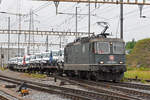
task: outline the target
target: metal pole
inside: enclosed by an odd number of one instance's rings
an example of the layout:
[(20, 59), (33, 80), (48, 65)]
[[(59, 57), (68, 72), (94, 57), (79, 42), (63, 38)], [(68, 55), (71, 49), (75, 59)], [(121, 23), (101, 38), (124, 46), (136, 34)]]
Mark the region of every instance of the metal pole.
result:
[(90, 0), (89, 3), (89, 13), (88, 24), (88, 28), (89, 38), (90, 36)]
[(48, 36), (47, 34), (46, 43), (46, 52), (48, 52)]
[(20, 40), (21, 28), (21, 15), (19, 15), (19, 28), (18, 41), (18, 58), (20, 55)]
[[(34, 31), (34, 18), (33, 9), (32, 12), (32, 30)], [(33, 47), (33, 51), (32, 49), (33, 53), (34, 54), (35, 49), (35, 45), (31, 46)], [(34, 43), (34, 33), (33, 34), (33, 45)]]
[[(120, 4), (120, 38), (123, 39), (123, 4)], [(123, 2), (123, 0), (120, 1)]]
[(30, 9), (30, 15), (29, 28), (29, 35), (28, 48), (28, 56), (30, 53), (30, 36), (31, 34), (30, 35), (31, 31), (30, 33), (31, 29), (32, 17), (31, 19), (32, 15), (32, 13)]
[(75, 12), (76, 16), (76, 40), (77, 38), (77, 26), (78, 28), (77, 23), (77, 6), (76, 8), (76, 14)]
[(60, 37), (60, 50), (62, 46), (61, 45), (61, 34)]
[(9, 56), (10, 56), (9, 52), (10, 46), (10, 17), (8, 17), (8, 60), (8, 62), (10, 57)]

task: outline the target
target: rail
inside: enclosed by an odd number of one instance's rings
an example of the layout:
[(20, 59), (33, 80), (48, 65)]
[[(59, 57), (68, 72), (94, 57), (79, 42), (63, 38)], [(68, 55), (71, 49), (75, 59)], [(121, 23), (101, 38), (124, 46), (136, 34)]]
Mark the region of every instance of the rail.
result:
[(72, 99), (76, 98), (77, 100), (81, 99), (79, 100), (98, 100), (96, 99), (100, 100), (98, 99), (107, 100), (131, 100), (131, 98), (116, 96), (110, 94), (106, 94), (102, 92), (103, 93), (99, 92), (100, 93), (96, 92), (83, 90), (79, 90), (75, 89), (67, 88), (56, 86), (45, 84), (40, 83), (36, 82), (30, 81), (19, 79), (14, 78), (10, 77), (8, 77), (0, 75), (0, 80), (6, 81), (16, 84), (21, 84), (22, 82), (26, 82), (27, 86), (30, 88), (46, 92), (55, 94), (59, 94), (65, 97), (68, 97)]

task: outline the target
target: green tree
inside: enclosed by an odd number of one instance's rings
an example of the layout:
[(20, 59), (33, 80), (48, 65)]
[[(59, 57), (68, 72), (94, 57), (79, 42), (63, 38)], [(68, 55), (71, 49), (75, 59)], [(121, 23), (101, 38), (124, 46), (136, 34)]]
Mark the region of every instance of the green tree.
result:
[(136, 43), (136, 42), (133, 38), (132, 41), (127, 42), (126, 45), (126, 50), (132, 50), (134, 47)]

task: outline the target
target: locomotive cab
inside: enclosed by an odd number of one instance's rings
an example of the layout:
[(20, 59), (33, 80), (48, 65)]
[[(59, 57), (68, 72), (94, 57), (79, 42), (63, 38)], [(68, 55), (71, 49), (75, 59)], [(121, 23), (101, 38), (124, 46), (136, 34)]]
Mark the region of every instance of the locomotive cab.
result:
[[(89, 62), (93, 64), (93, 66), (91, 66), (93, 69), (94, 70), (98, 68), (99, 72), (102, 75), (97, 75), (101, 78), (99, 79), (108, 80), (121, 80), (123, 77), (125, 70), (126, 72), (125, 61), (125, 45), (124, 41), (123, 41), (120, 39), (115, 40), (113, 39), (109, 39), (105, 38), (105, 42), (104, 40), (95, 41), (91, 43), (91, 50), (92, 54), (91, 58), (90, 58), (92, 62)], [(97, 66), (99, 67), (96, 67)]]
[[(124, 59), (125, 55), (125, 51), (124, 42), (96, 42), (92, 43), (93, 48), (92, 46), (93, 51), (92, 49), (92, 51), (95, 57), (95, 59), (94, 63), (103, 64), (125, 64), (125, 57)], [(100, 56), (102, 57), (99, 57)], [(120, 57), (117, 57), (118, 56)]]

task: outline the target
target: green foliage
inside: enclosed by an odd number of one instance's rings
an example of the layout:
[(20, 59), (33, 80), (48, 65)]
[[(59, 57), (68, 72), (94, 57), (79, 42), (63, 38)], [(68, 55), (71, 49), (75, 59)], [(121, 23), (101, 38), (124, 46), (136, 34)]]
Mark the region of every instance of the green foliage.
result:
[(141, 67), (137, 69), (140, 71), (150, 71), (150, 68), (146, 67)]
[(135, 79), (137, 75), (138, 80), (139, 79), (144, 80), (150, 80), (150, 71), (141, 71), (135, 70), (133, 71), (129, 71), (125, 72), (125, 73), (124, 77), (127, 78), (134, 78)]
[(148, 83), (146, 81), (142, 79), (141, 82), (142, 83)]
[(147, 39), (139, 40), (134, 47), (130, 55), (126, 56), (127, 60), (127, 64), (128, 66), (141, 67), (145, 69), (140, 69), (142, 70), (146, 69), (143, 67), (150, 67), (150, 38)]
[(135, 67), (127, 67), (127, 71), (137, 70), (136, 69)]
[(46, 78), (46, 75), (40, 74), (31, 74), (25, 73), (26, 76), (34, 78)]
[(134, 40), (133, 38), (133, 40), (126, 43), (126, 50), (132, 50), (134, 47), (136, 43)]
[(7, 70), (3, 67), (0, 67), (1, 72), (2, 71)]
[(138, 67), (140, 68), (134, 67), (127, 67), (127, 71), (136, 71), (134, 70), (139, 71), (150, 71), (150, 68), (146, 67)]
[(125, 81), (125, 79), (130, 78), (134, 78), (134, 80), (137, 76), (138, 79), (141, 79), (141, 82), (144, 83), (146, 82), (143, 80), (150, 80), (150, 68), (140, 67), (141, 68), (131, 67), (127, 67), (127, 72), (125, 72), (123, 81)]
[(123, 77), (120, 81), (121, 82), (128, 82), (127, 78)]

